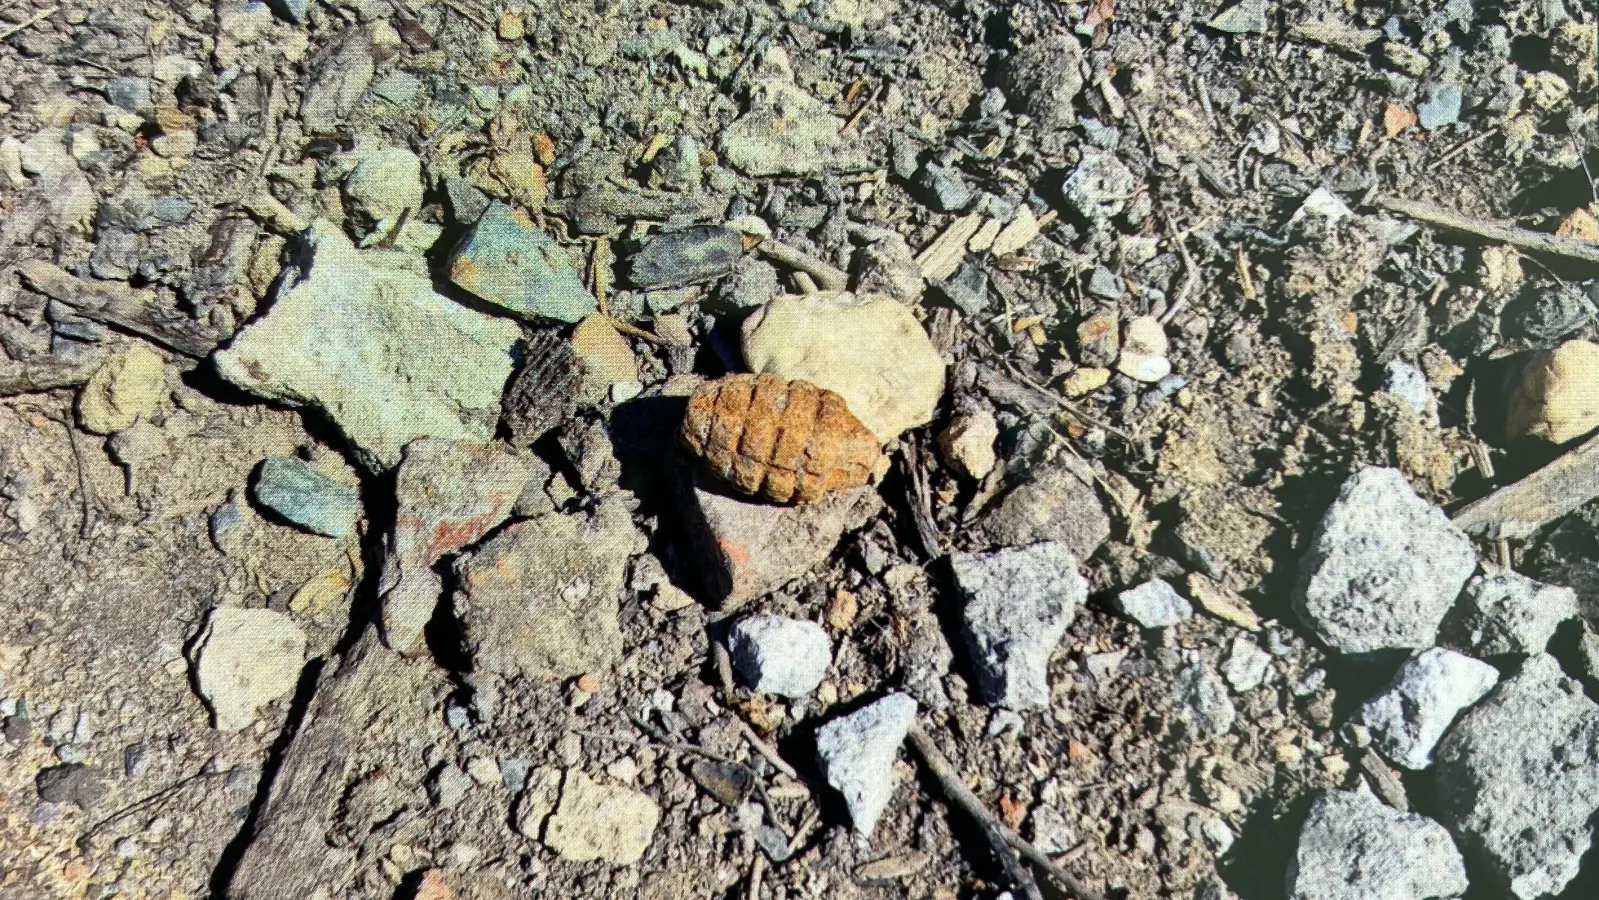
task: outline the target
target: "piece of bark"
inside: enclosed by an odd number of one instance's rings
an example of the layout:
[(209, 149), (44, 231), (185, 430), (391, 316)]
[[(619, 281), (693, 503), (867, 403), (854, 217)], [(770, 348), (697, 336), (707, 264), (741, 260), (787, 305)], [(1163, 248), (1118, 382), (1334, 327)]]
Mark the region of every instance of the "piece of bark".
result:
[(1525, 250), (1549, 254), (1599, 264), (1599, 246), (1579, 239), (1548, 234), (1462, 214), (1433, 203), (1390, 197), (1380, 197), (1375, 200), (1377, 207), (1444, 229), (1468, 234), (1494, 242), (1506, 244)]
[(569, 340), (555, 330), (526, 333), (523, 365), (513, 377), (502, 401), (502, 419), (515, 446), (520, 448), (530, 446), (550, 431), (562, 425), (574, 415), (580, 378), (578, 362)]
[(55, 357), (46, 357), (39, 360), (30, 360), (20, 364), (14, 372), (0, 373), (0, 397), (41, 392), (70, 387), (77, 387), (87, 382), (100, 365), (99, 359), (89, 363), (71, 362)]
[(206, 357), (219, 342), (229, 337), (190, 320), (160, 313), (152, 294), (116, 283), (91, 281), (77, 278), (54, 264), (41, 260), (27, 260), (18, 264), (17, 269), (32, 288), (71, 307), (80, 315), (145, 338), (174, 352), (197, 359)]
[(230, 880), (226, 897), (230, 900), (305, 900), (329, 889), (337, 896), (350, 884), (358, 847), (331, 848), (327, 836), (352, 776), (360, 775), (356, 767), (384, 757), (372, 743), (426, 718), (434, 698), (418, 681), (413, 667), (382, 646), (375, 627), (369, 627), (336, 667), (324, 669), (300, 728), (284, 754), (248, 844)]
[(1523, 539), (1532, 535), (1539, 527), (1574, 511), (1599, 496), (1599, 437), (1594, 437), (1535, 472), (1457, 510), (1452, 517), (1454, 524), (1468, 532), (1494, 538)]

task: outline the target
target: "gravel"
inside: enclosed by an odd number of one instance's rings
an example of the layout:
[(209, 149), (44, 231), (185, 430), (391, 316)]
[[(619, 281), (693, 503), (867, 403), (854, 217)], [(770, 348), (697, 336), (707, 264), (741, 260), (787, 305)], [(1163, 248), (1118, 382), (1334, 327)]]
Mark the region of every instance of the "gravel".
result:
[(1511, 571), (1484, 564), (1485, 574), (1474, 577), (1468, 584), (1448, 630), (1466, 649), (1483, 656), (1542, 654), (1559, 625), (1577, 615), (1577, 594), (1570, 588), (1544, 584)]
[(917, 703), (904, 694), (890, 694), (854, 712), (827, 722), (816, 733), (816, 745), (819, 764), (828, 784), (844, 796), (856, 833), (870, 838), (895, 789), (892, 767), (907, 733), (916, 719)]
[(1046, 543), (978, 555), (953, 553), (950, 562), (958, 587), (967, 600), (961, 619), (984, 696), (989, 702), (1014, 710), (1048, 707), (1050, 696), (1047, 674), (1049, 659), (1088, 593), (1087, 581), (1077, 572), (1078, 562), (1063, 544)]
[(1158, 577), (1136, 587), (1122, 591), (1117, 596), (1114, 604), (1118, 612), (1132, 619), (1144, 628), (1161, 628), (1175, 625), (1192, 615), (1192, 606), (1171, 585)]
[(1301, 563), (1294, 607), (1306, 624), (1329, 646), (1345, 653), (1360, 653), (1383, 649), (1425, 647), (1435, 643), (1440, 623), (1476, 567), (1477, 559), (1469, 537), (1451, 524), (1443, 512), (1420, 498), (1398, 470), (1368, 466), (1351, 476), (1321, 520)]
[(1491, 665), (1443, 648), (1430, 648), (1405, 663), (1388, 686), (1361, 707), (1354, 720), (1369, 728), (1375, 746), (1390, 762), (1411, 770), (1423, 769), (1432, 764), (1432, 750), (1460, 713), (1484, 697), (1498, 681), (1498, 671)]
[(729, 647), (733, 664), (745, 677), (756, 692), (774, 694), (796, 699), (810, 695), (825, 677), (832, 660), (831, 644), (825, 631), (816, 623), (763, 614), (742, 618), (729, 631)]

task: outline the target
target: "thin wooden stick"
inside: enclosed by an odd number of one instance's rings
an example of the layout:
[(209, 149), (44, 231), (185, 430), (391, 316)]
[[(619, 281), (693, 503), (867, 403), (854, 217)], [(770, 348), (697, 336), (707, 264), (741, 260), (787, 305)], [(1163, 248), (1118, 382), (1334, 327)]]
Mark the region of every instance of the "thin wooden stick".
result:
[(59, 10), (60, 6), (52, 6), (13, 26), (0, 33), (0, 41), (4, 41), (48, 18)]
[(777, 750), (769, 744), (761, 739), (746, 722), (735, 716), (734, 721), (742, 734), (754, 749), (780, 772), (792, 780), (800, 782), (800, 777), (797, 771), (781, 757)]
[[(951, 800), (981, 825), (1002, 858), (1006, 850), (1013, 849), (1027, 860), (1042, 869), (1064, 889), (1079, 900), (1104, 900), (1103, 896), (1063, 869), (1048, 856), (1018, 835), (996, 817), (964, 783), (948, 760), (919, 726), (913, 725), (908, 733), (910, 743), (922, 757), (928, 769), (940, 783)], [(1031, 891), (1038, 891), (1035, 883)]]
[(1385, 210), (1409, 217), (1433, 226), (1472, 235), (1525, 250), (1550, 254), (1591, 263), (1599, 264), (1599, 245), (1464, 215), (1433, 203), (1383, 196), (1375, 199), (1375, 205)]
[(821, 289), (827, 291), (842, 291), (848, 288), (848, 275), (824, 260), (774, 238), (767, 238), (756, 247), (759, 252), (776, 262), (810, 275)]

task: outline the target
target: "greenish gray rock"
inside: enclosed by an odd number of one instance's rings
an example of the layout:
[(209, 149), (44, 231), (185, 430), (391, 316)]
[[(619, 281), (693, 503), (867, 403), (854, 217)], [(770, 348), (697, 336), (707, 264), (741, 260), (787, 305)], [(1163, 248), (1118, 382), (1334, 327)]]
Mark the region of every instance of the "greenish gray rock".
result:
[(257, 503), (275, 512), (293, 524), (317, 534), (336, 538), (345, 536), (354, 530), (361, 516), (362, 508), (357, 487), (333, 479), (302, 459), (288, 458), (268, 458), (258, 468), (253, 494)]
[(773, 46), (764, 53), (751, 93), (749, 111), (729, 125), (720, 136), (722, 155), (728, 164), (752, 177), (814, 174), (825, 171), (847, 171), (866, 167), (869, 161), (859, 145), (845, 138), (842, 132), (845, 122), (820, 101), (796, 86), (787, 54)]
[(384, 470), (397, 464), (406, 443), (423, 436), (480, 442), (492, 441), (499, 416), (501, 395), (512, 370), (512, 349), (522, 335), (516, 323), (483, 315), (435, 292), (419, 259), (391, 253), (357, 251), (334, 224), (318, 220), (309, 231), (310, 245), (299, 268), (282, 279), (267, 315), (241, 329), (229, 346), (213, 356), (217, 372), (227, 381), (258, 397), (322, 411), (344, 435), (359, 463), (372, 470)]
[(630, 280), (634, 285), (645, 288), (670, 288), (693, 284), (721, 277), (732, 272), (744, 255), (742, 236), (733, 230), (719, 226), (702, 224), (656, 235), (630, 259)]
[(450, 278), (457, 286), (526, 320), (545, 318), (571, 323), (582, 319), (597, 309), (597, 302), (584, 285), (569, 259), (552, 238), (537, 229), (530, 221), (503, 203), (493, 203), (485, 209), (451, 259)]

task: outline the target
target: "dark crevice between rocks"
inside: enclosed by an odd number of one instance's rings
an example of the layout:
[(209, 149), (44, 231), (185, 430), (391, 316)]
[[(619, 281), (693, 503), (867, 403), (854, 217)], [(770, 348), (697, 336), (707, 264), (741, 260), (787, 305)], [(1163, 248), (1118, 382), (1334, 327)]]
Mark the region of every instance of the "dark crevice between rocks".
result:
[(207, 883), (212, 897), (227, 898), (236, 871), (255, 836), (256, 827), (271, 797), (273, 785), (297, 734), (305, 722), (323, 675), (330, 665), (336, 668), (368, 629), (377, 627), (380, 614), (379, 586), (384, 556), (383, 536), (391, 532), (396, 515), (396, 472), (391, 471), (367, 476), (362, 481), (361, 498), (368, 528), (362, 537), (363, 576), (351, 594), (349, 619), (344, 632), (326, 656), (312, 659), (303, 668), (281, 730), (270, 746), (261, 768), (261, 776), (242, 825), (226, 846)]
[(1297, 848), (1300, 832), (1317, 794), (1312, 792), (1299, 797), (1283, 812), (1275, 814), (1268, 810), (1256, 813), (1245, 822), (1238, 838), (1219, 861), (1218, 872), (1226, 885), (1242, 900), (1283, 900), (1288, 894), (1287, 881)]

